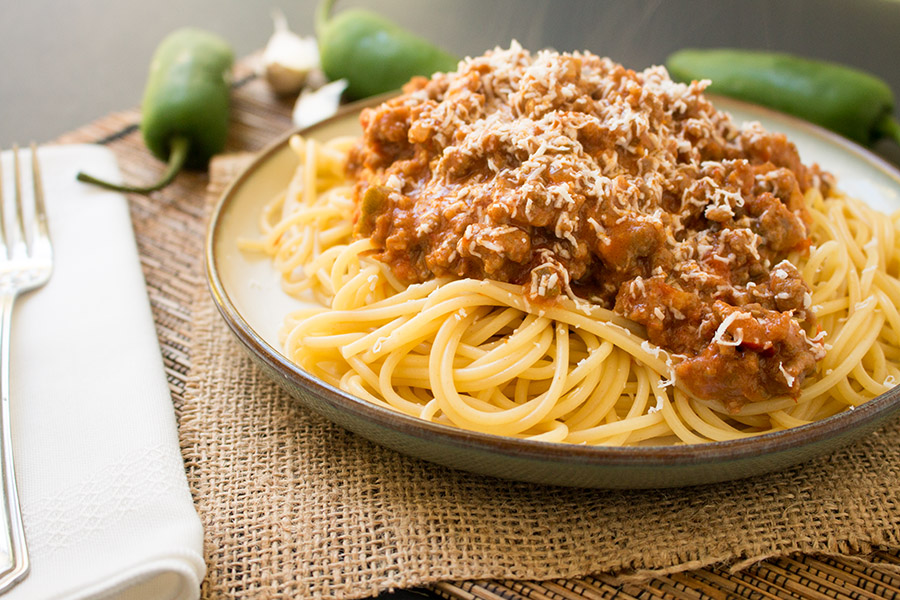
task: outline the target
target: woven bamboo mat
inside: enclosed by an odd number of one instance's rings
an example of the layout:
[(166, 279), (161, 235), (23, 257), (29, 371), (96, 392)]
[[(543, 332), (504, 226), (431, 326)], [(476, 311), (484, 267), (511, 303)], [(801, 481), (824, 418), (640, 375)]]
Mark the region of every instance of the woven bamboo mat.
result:
[[(508, 599), (655, 598), (684, 599), (721, 598), (900, 598), (900, 550), (875, 552), (865, 565), (851, 556), (843, 557), (792, 556), (767, 560), (736, 572), (715, 567), (673, 574), (638, 584), (611, 576), (602, 576), (542, 582), (504, 581), (443, 582), (433, 586), (425, 595), (436, 594), (449, 599), (484, 600)], [(176, 414), (180, 417), (183, 396), (191, 367), (189, 348), (192, 332), (192, 297), (197, 288), (205, 285), (202, 263), (207, 191), (211, 184), (207, 173), (182, 173), (173, 185), (152, 197), (130, 196), (132, 218)], [(229, 154), (254, 153), (290, 127), (290, 103), (273, 98), (265, 84), (254, 76), (248, 60), (237, 65), (230, 136), (226, 150)], [(110, 115), (59, 138), (56, 143), (92, 142), (106, 145), (116, 153), (124, 177), (130, 181), (153, 181), (163, 168), (144, 148), (138, 128), (139, 111), (131, 110)], [(222, 180), (211, 182), (220, 187)]]

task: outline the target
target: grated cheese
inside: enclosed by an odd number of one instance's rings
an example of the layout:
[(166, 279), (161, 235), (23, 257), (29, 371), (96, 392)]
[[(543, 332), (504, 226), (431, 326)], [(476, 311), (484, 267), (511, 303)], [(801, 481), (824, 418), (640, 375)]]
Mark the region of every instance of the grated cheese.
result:
[(789, 387), (793, 387), (794, 381), (795, 381), (795, 377), (787, 372), (784, 367), (782, 362), (779, 362), (779, 370), (784, 377), (786, 382)]
[[(377, 257), (408, 278), (424, 281), (436, 276), (489, 278), (523, 285), (529, 299), (564, 293), (586, 314), (596, 302), (644, 325), (650, 338), (693, 361), (710, 345), (741, 346), (748, 326), (734, 327), (739, 318), (763, 325), (774, 315), (791, 319), (789, 336), (805, 338), (814, 357), (823, 349), (799, 330), (813, 324), (814, 302), (797, 269), (781, 259), (798, 250), (808, 234), (797, 195), (828, 176), (800, 163), (795, 147), (756, 123), (738, 125), (703, 94), (710, 81), (675, 83), (662, 66), (635, 71), (592, 53), (528, 52), (515, 40), (508, 46), (460, 61), (457, 71), (411, 81), (402, 95), (362, 114), (364, 135), (348, 165), (356, 176), (355, 195), (367, 186), (383, 184), (390, 188), (389, 217), (374, 231), (356, 231), (373, 238)], [(781, 379), (771, 372), (762, 387)], [(748, 313), (733, 309), (753, 304)], [(576, 297), (573, 286), (590, 299)]]
[(731, 345), (724, 340), (724, 336), (731, 324), (741, 315), (740, 311), (734, 311), (727, 315), (722, 321), (718, 327), (713, 337), (713, 343), (720, 345)]

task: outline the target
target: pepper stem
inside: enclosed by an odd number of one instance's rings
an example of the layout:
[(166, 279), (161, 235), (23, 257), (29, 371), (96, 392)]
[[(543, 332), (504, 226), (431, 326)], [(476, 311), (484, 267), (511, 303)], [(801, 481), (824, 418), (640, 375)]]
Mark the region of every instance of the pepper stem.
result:
[(83, 172), (77, 173), (77, 180), (99, 186), (114, 191), (147, 195), (164, 187), (171, 183), (186, 161), (190, 145), (188, 138), (184, 136), (175, 136), (170, 142), (170, 150), (167, 167), (159, 180), (153, 185), (144, 187), (115, 184), (98, 179)]
[(888, 137), (900, 145), (900, 123), (890, 114), (885, 114), (879, 121), (876, 126), (876, 132), (882, 137)]
[(334, 2), (334, 0), (321, 0), (317, 7), (315, 15), (315, 22), (314, 27), (317, 37), (321, 37), (322, 33), (327, 22)]

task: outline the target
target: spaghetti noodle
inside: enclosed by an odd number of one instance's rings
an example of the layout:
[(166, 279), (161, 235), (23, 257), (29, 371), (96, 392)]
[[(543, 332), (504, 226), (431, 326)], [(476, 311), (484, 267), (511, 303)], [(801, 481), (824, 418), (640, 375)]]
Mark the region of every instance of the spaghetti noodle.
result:
[[(565, 290), (548, 301), (537, 296), (534, 276), (512, 281), (442, 272), (413, 283), (384, 258), (384, 242), (373, 235), (360, 235), (360, 180), (346, 164), (358, 159), (358, 139), (337, 139), (323, 144), (295, 136), (290, 142), (301, 164), (286, 192), (267, 205), (261, 217), (262, 240), (243, 245), (269, 254), (287, 293), (308, 302), (286, 318), (281, 337), (286, 355), (311, 374), (367, 401), (424, 419), (491, 434), (562, 442), (612, 445), (658, 443), (697, 443), (740, 438), (800, 425), (852, 408), (892, 388), (900, 379), (900, 215), (885, 216), (825, 185), (807, 185), (794, 208), (804, 216), (808, 241), (785, 250), (786, 259), (756, 280), (772, 281), (773, 306), (788, 295), (781, 283), (796, 283), (804, 306), (783, 311), (790, 315), (806, 310), (803, 322), (817, 324), (807, 347), (822, 348), (812, 367), (791, 371), (786, 358), (777, 362), (784, 392), (738, 403), (713, 395), (699, 394), (678, 375), (687, 356), (649, 341), (647, 325), (623, 316), (620, 304), (614, 307), (572, 293), (576, 280), (559, 270), (558, 288)], [(714, 324), (711, 344), (736, 353), (755, 343), (749, 318), (725, 310)]]

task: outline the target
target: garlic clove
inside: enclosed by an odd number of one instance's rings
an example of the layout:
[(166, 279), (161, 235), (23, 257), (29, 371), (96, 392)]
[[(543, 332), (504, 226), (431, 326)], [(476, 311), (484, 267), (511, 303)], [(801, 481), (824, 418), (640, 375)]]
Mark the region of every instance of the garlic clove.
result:
[(311, 71), (319, 68), (319, 53), (315, 37), (302, 37), (291, 31), (282, 12), (274, 11), (273, 18), (275, 31), (266, 45), (262, 57), (262, 73), (271, 87), (277, 94), (284, 95), (296, 94), (302, 89)]
[(292, 114), (292, 120), (297, 127), (304, 128), (314, 124), (331, 116), (335, 113), (340, 105), (341, 96), (347, 86), (347, 80), (339, 79), (314, 90), (307, 88), (301, 93), (296, 102)]

